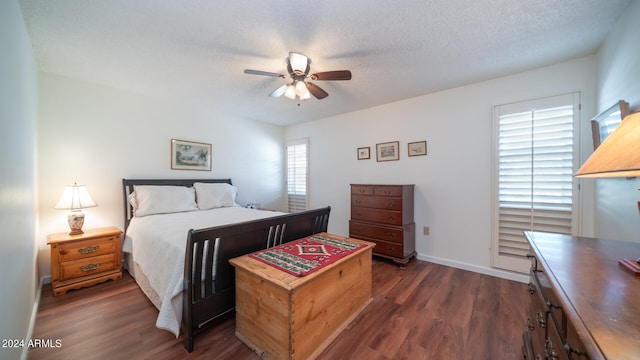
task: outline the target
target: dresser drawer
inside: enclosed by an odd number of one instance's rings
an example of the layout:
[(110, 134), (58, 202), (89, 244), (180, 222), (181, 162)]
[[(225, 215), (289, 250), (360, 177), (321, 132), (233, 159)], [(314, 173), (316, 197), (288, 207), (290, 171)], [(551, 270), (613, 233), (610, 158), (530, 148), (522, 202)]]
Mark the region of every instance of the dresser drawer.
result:
[(351, 194), (369, 195), (373, 195), (374, 191), (374, 187), (371, 185), (352, 185), (351, 188)]
[(96, 273), (102, 273), (111, 270), (117, 269), (120, 260), (115, 253), (105, 255), (97, 256), (85, 259), (76, 260), (62, 263), (60, 265), (61, 278), (68, 279), (90, 275)]
[(394, 225), (402, 226), (402, 213), (397, 211), (385, 210), (381, 210), (368, 208), (356, 207), (352, 207), (351, 216), (352, 220), (371, 221), (383, 224)]
[(349, 232), (350, 236), (363, 236), (368, 238), (372, 238), (403, 244), (403, 239), (404, 231), (400, 228), (392, 228), (380, 226), (372, 225), (368, 223), (364, 223), (355, 221), (349, 221)]
[(351, 206), (362, 207), (391, 210), (402, 211), (402, 198), (388, 197), (380, 197), (364, 195), (352, 195), (351, 200)]
[[(389, 256), (389, 257), (400, 258), (404, 256), (403, 251), (404, 253), (402, 244), (387, 242), (369, 238), (363, 238), (363, 240), (377, 243), (373, 250), (373, 254), (379, 254)], [(357, 235), (353, 237), (358, 238)]]
[(56, 245), (58, 251), (59, 261), (63, 262), (87, 258), (100, 255), (113, 253), (116, 252), (116, 241), (120, 241), (120, 237), (113, 236), (109, 237), (104, 237), (85, 240)]
[(384, 186), (375, 186), (373, 191), (375, 196), (396, 197), (401, 197), (402, 195), (403, 188), (400, 186), (386, 186), (382, 185)]

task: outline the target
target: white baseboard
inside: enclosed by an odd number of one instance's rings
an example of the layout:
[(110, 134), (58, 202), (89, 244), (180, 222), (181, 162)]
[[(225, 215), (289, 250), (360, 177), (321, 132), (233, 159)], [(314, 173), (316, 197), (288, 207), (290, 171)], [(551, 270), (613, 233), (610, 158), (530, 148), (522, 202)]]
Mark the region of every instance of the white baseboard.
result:
[(518, 273), (500, 269), (483, 267), (465, 263), (453, 261), (446, 259), (429, 256), (421, 254), (417, 254), (416, 259), (426, 261), (470, 271), (492, 276), (506, 279), (524, 283), (529, 283), (529, 278), (528, 274)]
[[(38, 311), (42, 292), (43, 285), (45, 284), (45, 277), (41, 277), (38, 288), (35, 297), (30, 321), (25, 339), (27, 341), (32, 338), (33, 332)], [(22, 349), (21, 360), (27, 360), (28, 356), (29, 346), (24, 346)], [(49, 283), (51, 277), (49, 275)]]

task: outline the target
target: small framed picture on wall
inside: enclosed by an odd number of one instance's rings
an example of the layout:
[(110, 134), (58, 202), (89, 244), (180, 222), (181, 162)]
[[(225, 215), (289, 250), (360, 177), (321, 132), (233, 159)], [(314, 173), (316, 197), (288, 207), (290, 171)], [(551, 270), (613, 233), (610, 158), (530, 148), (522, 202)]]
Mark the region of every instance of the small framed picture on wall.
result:
[(370, 159), (370, 147), (362, 147), (357, 149), (357, 159), (360, 160)]
[(427, 155), (427, 142), (425, 141), (418, 141), (420, 142), (416, 142), (408, 143), (408, 156), (420, 156)]
[(378, 162), (399, 160), (399, 141), (390, 142), (377, 144), (376, 143), (377, 159)]

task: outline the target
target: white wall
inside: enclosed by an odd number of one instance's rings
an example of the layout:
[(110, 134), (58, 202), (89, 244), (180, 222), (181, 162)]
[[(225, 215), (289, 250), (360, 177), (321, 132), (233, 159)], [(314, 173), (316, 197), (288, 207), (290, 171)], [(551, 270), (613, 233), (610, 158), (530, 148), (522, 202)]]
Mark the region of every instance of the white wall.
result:
[[(36, 244), (35, 240), (36, 224), (36, 134), (37, 106), (37, 73), (30, 42), (17, 1), (1, 1), (0, 6), (0, 47), (2, 51), (0, 58), (0, 240), (0, 303), (2, 307), (0, 314), (0, 340), (25, 339), (28, 335), (28, 328), (39, 283), (37, 271)], [(21, 347), (13, 348), (0, 347), (0, 359), (18, 359), (23, 351)]]
[[(596, 57), (590, 56), (532, 71), (440, 92), (287, 128), (286, 139), (309, 136), (310, 140), (310, 203), (312, 207), (332, 205), (329, 231), (348, 236), (348, 221), (350, 217), (349, 183), (373, 183), (416, 184), (415, 197), (416, 247), (420, 258), (487, 273), (500, 273), (491, 268), (492, 190), (492, 107), (497, 105), (581, 90), (583, 102), (582, 112), (588, 114), (582, 134), (591, 141), (588, 119), (595, 110)], [(375, 162), (375, 143), (400, 141), (400, 160), (391, 162)], [(407, 158), (407, 142), (426, 140), (428, 144), (428, 156)], [(373, 159), (357, 161), (356, 148), (370, 146)], [(423, 226), (430, 226), (430, 236), (422, 236)]]
[[(121, 178), (231, 178), (238, 191), (238, 202), (243, 205), (254, 200), (269, 208), (283, 209), (283, 128), (243, 119), (230, 118), (203, 104), (189, 104), (154, 98), (49, 74), (40, 74), (39, 131), (39, 175), (40, 227), (39, 231), (40, 269), (43, 276), (51, 274), (46, 234), (67, 231), (66, 211), (53, 209), (65, 185), (75, 182), (85, 184), (98, 206), (83, 210), (86, 214), (85, 228), (108, 226), (123, 227)], [(172, 138), (202, 142), (212, 144), (212, 172), (170, 170), (170, 142)]]
[[(598, 54), (598, 110), (603, 111), (621, 99), (630, 102), (631, 113), (640, 111), (640, 44), (637, 39), (640, 32), (640, 1), (632, 1), (629, 7), (611, 32)], [(606, 179), (588, 180), (597, 184), (596, 198), (597, 202), (595, 221), (595, 234), (600, 237), (640, 242), (640, 216), (638, 212), (637, 202), (640, 198), (640, 193), (636, 190), (640, 185), (640, 177), (632, 180), (618, 179)]]

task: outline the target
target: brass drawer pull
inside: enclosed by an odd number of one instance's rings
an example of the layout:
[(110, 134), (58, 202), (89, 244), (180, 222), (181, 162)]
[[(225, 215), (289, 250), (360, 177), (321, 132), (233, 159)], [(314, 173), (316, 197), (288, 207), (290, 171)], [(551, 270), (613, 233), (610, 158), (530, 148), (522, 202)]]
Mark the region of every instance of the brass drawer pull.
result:
[(83, 248), (79, 248), (77, 251), (81, 254), (88, 254), (96, 252), (101, 247), (98, 245), (94, 245), (96, 246), (90, 246)]
[(392, 200), (393, 201), (389, 201), (387, 204), (388, 207), (393, 207), (395, 206), (395, 202)]
[(388, 234), (387, 232), (387, 237), (391, 238), (395, 238), (394, 237), (395, 234), (391, 232), (389, 232)]
[(535, 325), (533, 321), (532, 322), (531, 318), (527, 318), (527, 325), (528, 329), (532, 331), (535, 330)]
[(92, 271), (97, 269), (99, 268), (101, 264), (99, 263), (95, 264), (94, 263), (83, 266), (80, 266), (80, 270), (86, 272)]
[(545, 328), (546, 326), (546, 322), (544, 316), (544, 315), (541, 311), (537, 311), (537, 321), (540, 326), (540, 327)]
[(365, 191), (365, 189), (359, 189), (360, 194), (361, 193), (364, 193)]

